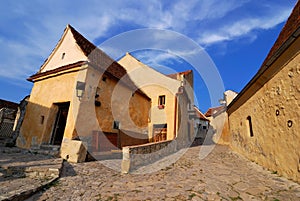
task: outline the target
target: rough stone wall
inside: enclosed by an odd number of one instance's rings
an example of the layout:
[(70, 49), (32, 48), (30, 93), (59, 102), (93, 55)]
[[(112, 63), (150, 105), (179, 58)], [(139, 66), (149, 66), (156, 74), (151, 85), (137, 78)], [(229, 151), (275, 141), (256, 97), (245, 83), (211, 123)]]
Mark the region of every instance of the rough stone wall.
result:
[(123, 147), (123, 152), (122, 171), (123, 173), (127, 173), (137, 168), (138, 167), (154, 162), (165, 156), (169, 155), (176, 152), (177, 148), (177, 141), (175, 140), (168, 140), (170, 141), (166, 141), (154, 143), (150, 143), (143, 145), (133, 146)]
[[(300, 180), (300, 121), (299, 123), (300, 115), (300, 56), (298, 51), (293, 57), (281, 58), (271, 65), (278, 65), (283, 68), (249, 99), (229, 116), (230, 128), (231, 136), (230, 143), (233, 149), (243, 154), (250, 159), (271, 170), (277, 172), (281, 175), (299, 182)], [(253, 136), (251, 136), (249, 121), (249, 117), (251, 117)], [(285, 60), (284, 65), (280, 64)]]

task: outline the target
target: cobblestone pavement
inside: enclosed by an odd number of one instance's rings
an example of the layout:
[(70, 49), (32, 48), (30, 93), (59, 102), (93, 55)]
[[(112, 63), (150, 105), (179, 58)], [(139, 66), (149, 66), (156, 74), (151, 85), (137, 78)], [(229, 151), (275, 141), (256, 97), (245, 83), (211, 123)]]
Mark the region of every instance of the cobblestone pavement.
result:
[[(142, 172), (144, 168), (141, 168), (135, 172), (136, 174), (122, 174), (112, 169), (105, 166), (99, 161), (80, 164), (65, 164), (63, 172), (63, 177), (50, 188), (40, 193), (33, 196), (28, 200), (126, 200), (130, 201), (135, 200), (247, 200), (266, 200), (275, 201), (300, 200), (300, 185), (270, 172), (237, 154), (231, 151), (225, 146), (217, 145), (212, 153), (202, 160), (199, 159), (199, 151), (201, 147), (195, 147), (189, 148), (185, 154), (173, 164), (159, 171), (146, 174), (137, 174)], [(177, 158), (176, 154), (157, 162), (153, 167)], [(120, 161), (116, 160), (115, 162), (106, 160), (106, 164), (118, 166)]]
[(31, 153), (27, 150), (21, 149), (15, 147), (11, 148), (5, 147), (0, 147), (0, 200), (21, 200), (42, 187), (47, 185), (59, 177), (59, 172), (62, 165), (62, 159), (52, 157), (40, 154), (35, 154)]

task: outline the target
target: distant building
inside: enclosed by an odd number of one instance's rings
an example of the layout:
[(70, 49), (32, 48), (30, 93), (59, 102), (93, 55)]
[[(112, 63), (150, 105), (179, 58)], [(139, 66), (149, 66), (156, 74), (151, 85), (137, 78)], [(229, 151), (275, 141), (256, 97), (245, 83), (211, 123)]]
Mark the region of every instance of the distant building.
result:
[(0, 99), (0, 146), (1, 144), (4, 145), (13, 144), (13, 129), (17, 111), (18, 109), (18, 104), (10, 101)]
[(229, 117), (230, 139), (230, 146), (235, 150), (261, 165), (290, 179), (300, 182), (300, 89), (300, 1), (298, 1), (293, 11), (262, 65), (256, 74), (227, 108)]
[(204, 115), (206, 115), (204, 116), (210, 120), (212, 119), (214, 114), (218, 113), (220, 111), (224, 110), (225, 106), (221, 105), (221, 106), (212, 107), (207, 110)]
[(237, 95), (237, 93), (231, 90), (226, 90), (223, 95), (223, 99), (219, 101), (223, 104), (221, 106), (213, 107), (214, 108), (209, 108), (205, 114), (205, 115), (210, 121), (210, 125), (208, 135), (209, 133), (208, 137), (211, 138), (214, 143), (224, 144), (228, 144), (229, 143), (229, 139), (228, 120), (228, 116), (226, 110), (227, 107)]
[(208, 131), (210, 125), (210, 121), (195, 105), (194, 108), (195, 112), (196, 110), (196, 115), (194, 119), (195, 139), (199, 139), (200, 142), (203, 142), (206, 137), (206, 135)]

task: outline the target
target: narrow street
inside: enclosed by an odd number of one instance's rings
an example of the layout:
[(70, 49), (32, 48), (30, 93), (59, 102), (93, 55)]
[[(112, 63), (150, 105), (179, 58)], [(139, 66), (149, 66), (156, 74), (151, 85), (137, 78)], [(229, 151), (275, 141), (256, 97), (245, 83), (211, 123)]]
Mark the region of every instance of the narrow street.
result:
[[(107, 167), (102, 163), (111, 165), (115, 163), (115, 170), (121, 161), (92, 162), (79, 164), (71, 164), (65, 163), (62, 177), (48, 189), (35, 195), (27, 200), (126, 200), (130, 201), (135, 200), (239, 200), (264, 200), (275, 201), (300, 200), (300, 185), (277, 175), (275, 172), (269, 172), (256, 164), (231, 151), (228, 147), (217, 145), (207, 157), (201, 160), (199, 158), (199, 153), (201, 146), (189, 148), (177, 161), (176, 158), (178, 154), (174, 154), (145, 168), (140, 168), (132, 174), (124, 174)], [(152, 172), (153, 173), (140, 174), (144, 171), (160, 166), (165, 168), (161, 170)], [(176, 162), (171, 165), (165, 167), (163, 163), (174, 160)]]

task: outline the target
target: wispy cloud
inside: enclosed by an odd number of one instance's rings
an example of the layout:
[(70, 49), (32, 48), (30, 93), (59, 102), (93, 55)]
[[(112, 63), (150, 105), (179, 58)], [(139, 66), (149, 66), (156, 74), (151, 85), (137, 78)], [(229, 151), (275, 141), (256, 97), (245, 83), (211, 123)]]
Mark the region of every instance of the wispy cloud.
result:
[[(8, 2), (0, 8), (0, 42), (1, 46), (0, 53), (1, 62), (0, 67), (0, 76), (12, 79), (24, 79), (39, 68), (43, 61), (50, 53), (59, 39), (67, 23), (71, 24), (90, 40), (94, 40), (100, 37), (104, 39), (115, 34), (135, 28), (151, 28), (170, 29), (184, 34), (203, 45), (213, 45), (227, 41), (228, 42), (252, 34), (254, 30), (263, 29), (269, 29), (284, 21), (289, 14), (292, 6), (291, 2), (282, 6), (279, 0), (272, 1), (272, 6), (258, 7), (261, 5), (266, 5), (267, 0), (262, 0), (262, 3), (256, 5), (256, 9), (260, 10), (264, 9), (266, 12), (260, 11), (261, 15), (257, 16), (250, 12), (246, 11), (247, 7), (253, 1), (245, 0), (230, 0), (226, 1), (210, 0), (192, 0), (188, 2), (181, 0), (176, 0), (171, 2), (155, 0), (143, 1), (136, 1), (128, 0), (124, 1), (112, 0), (106, 0), (100, 1), (94, 0), (86, 2), (82, 1), (64, 1), (54, 0), (50, 2), (33, 0), (30, 2), (13, 0)], [(165, 55), (156, 56), (155, 62), (159, 62), (170, 59), (170, 55)], [(248, 15), (239, 16), (238, 14), (245, 11)]]
[(282, 8), (276, 11), (277, 12), (272, 13), (273, 15), (258, 17), (254, 17), (239, 19), (235, 21), (230, 24), (226, 24), (218, 29), (206, 31), (202, 33), (198, 39), (199, 43), (205, 46), (210, 45), (221, 42), (234, 40), (239, 38), (247, 36), (250, 34), (252, 35), (251, 38), (257, 34), (252, 31), (259, 30), (265, 30), (270, 29), (281, 23), (285, 21), (291, 12), (291, 8), (287, 8), (283, 9)]

